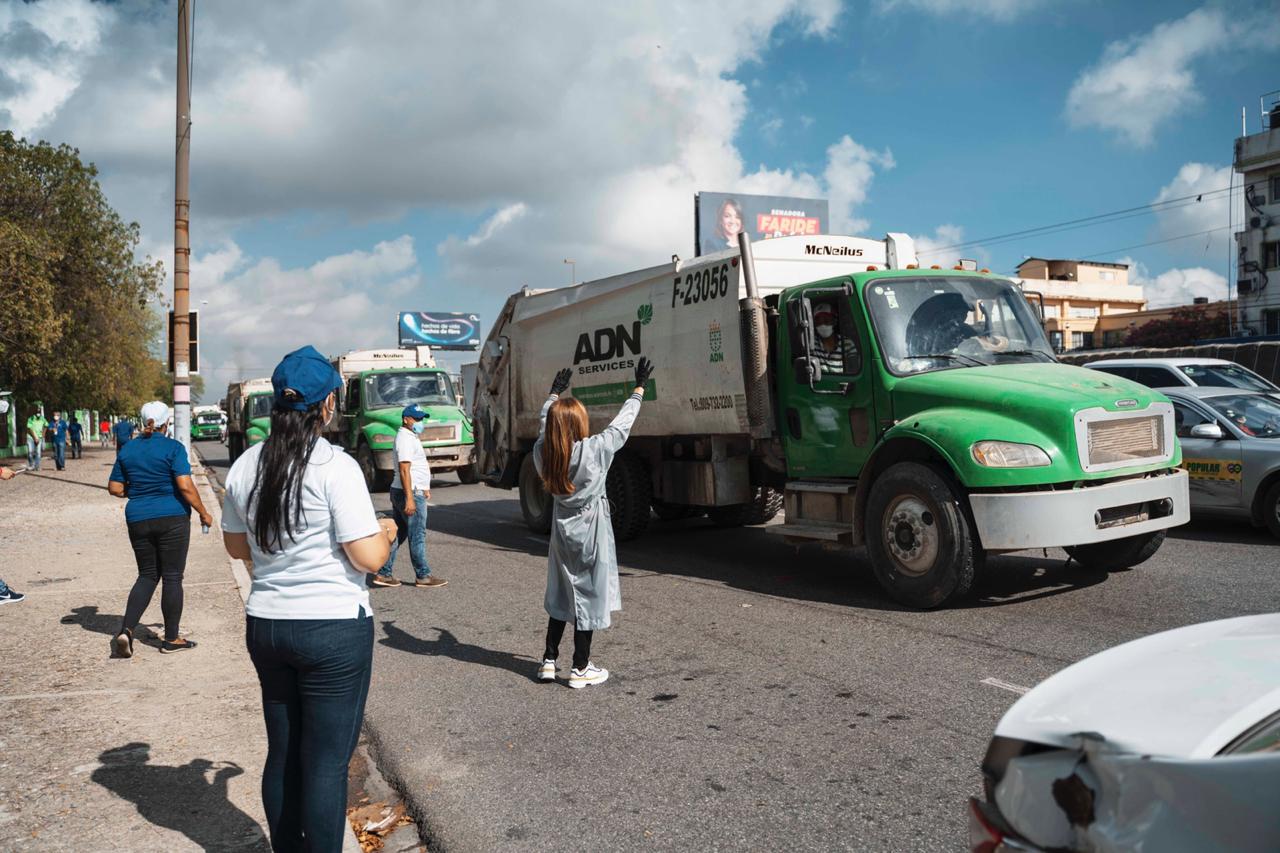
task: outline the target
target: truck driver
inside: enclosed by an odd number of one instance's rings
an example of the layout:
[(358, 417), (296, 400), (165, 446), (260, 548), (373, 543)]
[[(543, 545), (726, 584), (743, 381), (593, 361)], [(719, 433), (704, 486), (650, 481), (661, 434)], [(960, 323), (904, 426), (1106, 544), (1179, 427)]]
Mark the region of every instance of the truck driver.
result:
[(820, 364), (822, 374), (848, 374), (857, 372), (858, 356), (856, 346), (853, 341), (840, 335), (836, 307), (830, 302), (822, 301), (814, 303), (813, 312), (816, 335), (816, 340), (811, 354)]

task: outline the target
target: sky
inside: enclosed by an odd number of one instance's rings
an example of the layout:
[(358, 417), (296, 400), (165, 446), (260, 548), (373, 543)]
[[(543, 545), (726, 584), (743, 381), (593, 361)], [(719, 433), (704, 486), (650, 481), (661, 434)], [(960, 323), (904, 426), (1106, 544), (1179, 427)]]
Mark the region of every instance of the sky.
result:
[[(1245, 110), (1249, 133), (1259, 130), (1259, 96), (1280, 88), (1280, 20), (1269, 3), (1076, 0), (790, 0), (500, 3), (424, 3), (405, 0), (195, 0), (191, 166), (192, 306), (200, 308), (205, 399), (216, 401), (229, 381), (268, 374), (282, 353), (308, 342), (330, 355), (357, 348), (394, 346), (398, 310), (478, 312), (486, 332), (508, 295), (522, 287), (556, 287), (649, 266), (694, 253), (693, 195), (699, 190), (828, 198), (832, 231), (879, 238), (889, 231), (913, 234), (926, 264), (971, 256), (997, 272), (1011, 273), (1027, 255), (1126, 262), (1153, 307), (1227, 295), (1230, 234), (1231, 151)], [(172, 263), (176, 0), (0, 0), (0, 126), (29, 139), (71, 144), (98, 167), (110, 203), (142, 229), (141, 253)], [(1009, 238), (1014, 232), (1135, 208), (1132, 216)], [(449, 366), (475, 358), (450, 353)]]

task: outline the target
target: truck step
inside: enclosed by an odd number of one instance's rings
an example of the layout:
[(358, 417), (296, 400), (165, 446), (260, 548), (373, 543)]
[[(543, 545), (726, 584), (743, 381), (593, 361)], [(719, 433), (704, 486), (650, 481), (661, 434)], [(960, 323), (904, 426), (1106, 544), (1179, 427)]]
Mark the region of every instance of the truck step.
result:
[(765, 528), (768, 533), (790, 539), (797, 539), (814, 540), (847, 544), (852, 544), (852, 531), (848, 525), (808, 521), (801, 523), (790, 523), (772, 526)]
[(852, 494), (856, 489), (856, 483), (842, 482), (812, 481), (793, 481), (786, 484), (786, 491), (838, 494)]

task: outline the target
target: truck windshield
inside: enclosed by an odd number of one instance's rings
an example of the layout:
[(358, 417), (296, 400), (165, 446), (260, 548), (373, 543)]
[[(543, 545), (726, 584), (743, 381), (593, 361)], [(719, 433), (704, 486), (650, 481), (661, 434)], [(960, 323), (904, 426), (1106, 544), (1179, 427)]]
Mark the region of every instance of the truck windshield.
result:
[(401, 407), (414, 403), (434, 405), (455, 405), (456, 401), (446, 375), (438, 372), (423, 372), (396, 371), (392, 373), (375, 374), (364, 379), (364, 404), (366, 409)]
[(1277, 391), (1277, 387), (1246, 368), (1235, 365), (1201, 364), (1197, 365), (1183, 365), (1178, 368), (1199, 386), (1234, 387), (1254, 391)]
[(1229, 420), (1239, 429), (1247, 435), (1263, 438), (1273, 438), (1280, 437), (1280, 403), (1266, 394), (1241, 394), (1206, 398), (1202, 400)]
[(196, 416), (196, 423), (204, 425), (215, 424), (219, 424), (221, 419), (220, 415), (216, 413), (209, 414), (207, 413)]
[(273, 402), (273, 395), (269, 394), (261, 394), (250, 397), (247, 406), (249, 419), (267, 418), (270, 417)]
[(891, 371), (900, 375), (957, 367), (1036, 361), (1056, 362), (1037, 317), (1015, 286), (1007, 280), (961, 276), (929, 278), (884, 278), (868, 282), (864, 292), (886, 362)]

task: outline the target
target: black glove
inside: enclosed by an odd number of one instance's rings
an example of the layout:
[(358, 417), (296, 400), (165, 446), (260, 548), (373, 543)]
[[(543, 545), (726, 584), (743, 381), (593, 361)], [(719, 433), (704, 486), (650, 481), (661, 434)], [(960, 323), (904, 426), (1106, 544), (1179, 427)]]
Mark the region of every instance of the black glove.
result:
[(556, 395), (562, 394), (570, 385), (572, 374), (572, 368), (564, 368), (558, 372), (551, 386), (551, 394)]
[(654, 371), (653, 364), (645, 357), (641, 357), (638, 362), (635, 368), (636, 387), (644, 387)]

